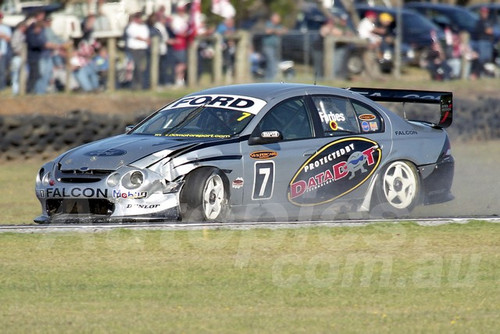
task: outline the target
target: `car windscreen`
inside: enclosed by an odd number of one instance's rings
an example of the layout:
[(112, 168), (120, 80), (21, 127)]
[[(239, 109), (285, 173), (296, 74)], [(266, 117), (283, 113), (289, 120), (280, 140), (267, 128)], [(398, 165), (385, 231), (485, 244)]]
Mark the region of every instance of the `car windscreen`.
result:
[(130, 133), (135, 134), (144, 134), (158, 136), (181, 137), (204, 138), (228, 138), (238, 134), (242, 131), (254, 116), (254, 115), (248, 112), (233, 109), (214, 107), (199, 106), (197, 107), (183, 107), (171, 109), (164, 109), (153, 115)]

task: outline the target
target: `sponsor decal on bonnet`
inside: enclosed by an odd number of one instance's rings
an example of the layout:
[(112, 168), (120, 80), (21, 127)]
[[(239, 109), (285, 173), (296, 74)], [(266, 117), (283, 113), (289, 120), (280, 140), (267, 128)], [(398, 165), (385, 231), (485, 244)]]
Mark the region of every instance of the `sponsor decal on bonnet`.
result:
[(93, 157), (94, 156), (104, 157), (107, 156), (119, 156), (124, 155), (128, 152), (127, 151), (120, 149), (106, 149), (102, 150), (97, 150), (91, 151), (84, 153), (84, 155)]
[(288, 196), (289, 201), (296, 205), (303, 206), (308, 206), (317, 205), (329, 202), (347, 194), (355, 189), (365, 182), (374, 172), (380, 163), (381, 157), (381, 149), (377, 143), (369, 139), (358, 137), (341, 139), (330, 143), (324, 146), (320, 149), (301, 166), (294, 176), (289, 185)]

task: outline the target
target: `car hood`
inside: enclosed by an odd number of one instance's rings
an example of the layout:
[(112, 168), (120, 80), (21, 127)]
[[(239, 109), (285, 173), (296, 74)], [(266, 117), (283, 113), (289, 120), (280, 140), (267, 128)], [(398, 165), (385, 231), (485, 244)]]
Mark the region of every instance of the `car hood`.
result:
[(193, 140), (179, 139), (141, 135), (121, 135), (114, 137), (108, 138), (75, 148), (62, 155), (58, 160), (60, 170), (67, 171), (82, 170), (80, 171), (93, 170), (115, 170), (124, 165), (130, 164), (140, 159), (161, 151), (164, 154), (158, 155), (158, 160), (175, 151), (200, 143), (200, 140)]

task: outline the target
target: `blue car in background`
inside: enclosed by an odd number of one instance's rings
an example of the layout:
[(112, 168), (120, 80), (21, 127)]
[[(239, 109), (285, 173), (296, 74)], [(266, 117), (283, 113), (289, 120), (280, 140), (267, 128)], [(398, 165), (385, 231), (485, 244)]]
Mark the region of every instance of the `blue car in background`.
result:
[(500, 3), (490, 3), (488, 4), (478, 4), (467, 7), (467, 9), (476, 15), (479, 16), (479, 12), (482, 7), (487, 7), (489, 10), (489, 18), (494, 24), (494, 29), (495, 41), (498, 43), (500, 40)]
[(474, 30), (479, 17), (464, 7), (445, 4), (415, 2), (405, 3), (405, 8), (407, 8), (416, 11), (429, 19), (436, 24), (442, 27), (447, 26), (458, 31), (466, 31), (472, 34)]
[[(425, 60), (433, 42), (431, 32), (435, 30), (438, 40), (444, 40), (444, 32), (440, 27), (422, 15), (414, 11), (404, 8), (400, 8), (403, 21), (402, 30), (401, 47), (403, 54), (403, 61), (407, 63), (416, 65), (425, 63)], [(392, 15), (395, 20), (392, 24), (393, 29), (396, 28), (398, 13), (398, 9), (379, 6), (356, 5), (356, 10), (361, 20), (368, 11), (373, 11), (379, 15), (384, 12)]]
[(500, 22), (498, 19), (498, 13), (500, 13), (500, 4), (477, 5), (469, 7), (455, 6), (453, 5), (415, 2), (405, 3), (405, 7), (417, 11), (431, 20), (438, 25), (442, 27), (448, 26), (456, 31), (466, 31), (474, 37), (476, 25), (479, 19), (479, 8), (486, 6), (490, 9), (490, 16), (495, 23), (494, 34), (496, 42), (500, 41)]
[[(357, 32), (352, 17), (341, 4), (337, 0), (332, 8), (321, 10), (317, 3), (303, 2), (293, 28), (281, 37), (281, 59), (290, 60), (302, 64), (313, 65), (314, 61), (313, 51), (318, 49), (317, 43), (320, 28), (327, 20), (327, 14), (337, 17), (348, 15), (347, 24), (352, 31)], [(431, 32), (435, 31), (439, 40), (444, 40), (444, 32), (440, 27), (422, 15), (414, 11), (403, 8), (401, 10), (403, 16), (402, 25), (401, 54), (403, 64), (423, 66), (432, 43)], [(347, 55), (347, 70), (349, 74), (360, 74), (364, 68), (362, 57), (364, 51), (363, 47), (351, 46)], [(397, 20), (397, 9), (380, 6), (372, 6), (355, 4), (355, 9), (359, 18), (363, 18), (367, 11), (373, 11), (379, 14), (385, 12), (389, 13)], [(262, 33), (257, 28), (254, 32), (253, 42), (254, 48), (258, 53), (261, 49)], [(380, 66), (382, 71), (389, 72), (392, 68), (394, 59), (393, 55)], [(396, 21), (391, 28), (396, 29)]]
[(470, 34), (472, 40), (476, 37), (475, 28), (479, 19), (479, 15), (478, 14), (481, 7), (486, 6), (490, 9), (490, 16), (496, 23), (494, 27), (494, 57), (493, 62), (500, 65), (500, 51), (499, 47), (500, 37), (500, 22), (498, 19), (498, 13), (500, 13), (500, 4), (479, 4), (468, 7), (457, 6), (445, 4), (439, 4), (415, 2), (405, 3), (405, 7), (416, 11), (424, 15), (443, 28), (447, 26), (456, 31), (464, 31)]
[(476, 4), (468, 6), (467, 9), (479, 16), (479, 12), (482, 7), (487, 7), (489, 10), (489, 19), (493, 21), (494, 22), (496, 26), (500, 26), (500, 3), (489, 3), (485, 4)]

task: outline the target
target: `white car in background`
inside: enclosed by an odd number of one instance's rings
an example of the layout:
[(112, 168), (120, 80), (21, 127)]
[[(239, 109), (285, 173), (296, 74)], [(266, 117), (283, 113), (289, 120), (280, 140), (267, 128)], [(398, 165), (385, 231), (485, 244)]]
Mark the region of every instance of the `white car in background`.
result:
[(64, 40), (68, 40), (71, 38), (80, 38), (82, 35), (81, 23), (78, 17), (69, 12), (62, 11), (63, 8), (61, 4), (55, 4), (50, 1), (37, 1), (15, 0), (4, 0), (0, 8), (0, 11), (4, 13), (3, 23), (13, 28), (19, 23), (25, 19), (32, 13), (38, 10), (44, 10), (52, 16), (52, 28), (56, 34)]
[(164, 6), (165, 10), (167, 14), (171, 13), (171, 0), (104, 0), (101, 4), (96, 0), (76, 0), (67, 4), (64, 9), (64, 13), (75, 15), (82, 21), (90, 14), (95, 14), (97, 18), (94, 34), (95, 33), (96, 37), (118, 36), (122, 35), (129, 20), (130, 15), (138, 12), (142, 12), (148, 15), (157, 10), (160, 6)]

